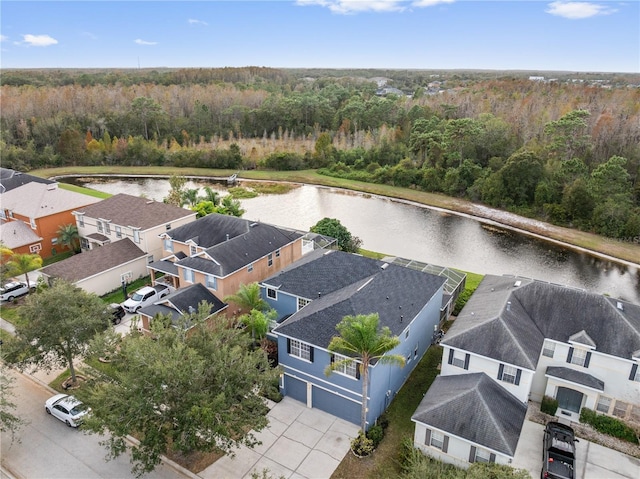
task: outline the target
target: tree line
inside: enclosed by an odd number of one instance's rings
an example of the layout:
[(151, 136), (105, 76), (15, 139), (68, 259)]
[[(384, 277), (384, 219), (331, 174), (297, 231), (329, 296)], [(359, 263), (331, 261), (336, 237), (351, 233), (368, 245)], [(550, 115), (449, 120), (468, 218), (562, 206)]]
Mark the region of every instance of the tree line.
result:
[[(287, 170), (315, 168), (328, 175), (444, 193), (607, 236), (636, 240), (640, 234), (640, 89), (626, 87), (608, 88), (568, 83), (543, 83), (515, 77), (462, 81), (458, 79), (439, 81), (434, 92), (425, 74), (398, 78), (410, 95), (380, 95), (369, 71), (364, 76), (303, 76), (277, 70), (255, 69), (178, 70), (152, 80), (153, 73), (100, 72), (121, 79), (114, 82), (80, 82), (83, 73), (76, 72), (72, 83), (55, 84), (56, 72), (30, 81), (3, 80), (0, 150), (4, 167), (25, 171), (35, 168), (74, 165), (172, 166), (229, 169), (256, 168)], [(29, 72), (20, 72), (21, 78), (32, 78)]]

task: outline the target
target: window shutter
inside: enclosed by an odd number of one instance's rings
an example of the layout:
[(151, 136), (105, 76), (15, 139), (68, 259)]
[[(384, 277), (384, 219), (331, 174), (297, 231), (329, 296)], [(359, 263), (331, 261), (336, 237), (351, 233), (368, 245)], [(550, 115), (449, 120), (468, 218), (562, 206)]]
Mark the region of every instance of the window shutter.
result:
[(426, 429), (425, 436), (425, 444), (428, 446), (430, 446), (431, 431), (430, 429)]
[(310, 361), (311, 362), (313, 363), (314, 361), (314, 347), (310, 347), (309, 353)]
[(516, 377), (515, 380), (515, 384), (516, 386), (520, 384), (521, 375), (522, 371), (521, 369), (517, 369)]
[(573, 347), (570, 347), (567, 358), (566, 362), (569, 363), (571, 363), (572, 358), (574, 349)]
[(471, 463), (475, 462), (476, 451), (476, 447), (475, 446), (471, 446), (470, 451), (468, 462)]
[(291, 341), (288, 337), (287, 339), (287, 353), (290, 354), (291, 352)]
[(589, 367), (590, 360), (591, 356), (591, 352), (587, 352), (584, 364), (584, 367), (587, 368)]
[(333, 364), (335, 361), (335, 354), (330, 354), (330, 364)]
[(464, 365), (464, 369), (467, 370), (469, 369), (470, 355), (468, 352), (465, 356)]
[(361, 373), (360, 372), (361, 367), (364, 367), (364, 365), (359, 363), (356, 363), (356, 379), (358, 379), (359, 381)]
[(449, 350), (448, 364), (452, 364), (454, 355), (454, 350), (452, 349)]
[(496, 457), (497, 456), (493, 453), (490, 454), (489, 462), (491, 463), (495, 463)]
[(629, 380), (634, 380), (637, 372), (638, 366), (638, 364), (633, 364), (631, 370), (630, 377), (629, 375)]
[(503, 373), (504, 367), (504, 365), (502, 364), (500, 364), (497, 378), (498, 380), (502, 380)]
[(442, 451), (444, 453), (446, 453), (448, 450), (449, 437), (445, 435), (444, 437)]

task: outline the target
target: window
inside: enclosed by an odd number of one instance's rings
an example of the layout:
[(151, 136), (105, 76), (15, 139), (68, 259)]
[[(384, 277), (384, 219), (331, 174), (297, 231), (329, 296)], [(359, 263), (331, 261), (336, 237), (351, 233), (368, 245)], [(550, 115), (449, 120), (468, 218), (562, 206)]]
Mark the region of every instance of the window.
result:
[(89, 240), (83, 237), (81, 239), (80, 237), (81, 249), (85, 250), (89, 250), (90, 249)]
[(614, 407), (613, 411), (613, 415), (622, 418), (626, 417), (627, 410), (629, 405), (625, 402), (617, 400)]
[(596, 407), (596, 411), (607, 414), (609, 413), (609, 409), (611, 404), (611, 398), (604, 396), (600, 396), (597, 403)]
[(640, 369), (637, 364), (633, 364), (631, 370), (629, 378), (631, 380), (640, 382)]
[(275, 256), (276, 258), (280, 257), (280, 251), (282, 250), (278, 249), (275, 252)]
[(289, 354), (298, 358), (313, 362), (312, 353), (313, 348), (308, 344), (303, 343), (297, 340), (290, 339), (288, 342), (289, 346)]
[(8, 210), (8, 213), (10, 218), (14, 218), (14, 215), (12, 210)]
[(85, 226), (84, 221), (84, 215), (82, 214), (80, 214), (76, 216), (78, 224), (80, 227), (84, 227)]
[(104, 225), (105, 229), (105, 234), (111, 235), (111, 231), (110, 224), (107, 222), (106, 221)]
[(174, 251), (173, 247), (173, 243), (171, 239), (172, 238), (165, 238), (164, 241), (164, 247), (165, 251), (172, 252)]
[(53, 245), (57, 245), (58, 243), (58, 239), (59, 238), (55, 237), (51, 239), (51, 244)]
[(191, 244), (189, 248), (190, 248), (190, 256), (192, 256), (196, 255), (197, 251), (197, 247), (195, 245)]
[(165, 227), (166, 230), (170, 230), (171, 228), (171, 224), (166, 224)]
[(253, 264), (249, 264), (247, 268), (248, 273), (249, 272), (253, 272)]
[(405, 339), (407, 339), (409, 337), (410, 329), (411, 328), (407, 328), (406, 332), (405, 333)]
[(448, 364), (461, 368), (465, 369), (469, 369), (470, 355), (469, 353), (465, 353), (450, 348), (449, 353)]
[(134, 242), (136, 243), (140, 243), (140, 232), (138, 229), (134, 229), (133, 232)]
[(97, 231), (101, 233), (103, 233), (103, 226), (102, 222), (98, 220), (96, 223)]
[(268, 298), (270, 299), (277, 300), (277, 290), (276, 290), (272, 288), (266, 288), (266, 293)]
[(417, 343), (414, 349), (414, 358), (417, 358), (418, 352), (418, 346)]
[(31, 245), (29, 249), (30, 249), (30, 253), (34, 254), (42, 250), (41, 243), (36, 243), (38, 244)]
[(590, 354), (585, 349), (580, 349), (570, 348), (568, 362), (575, 365), (586, 367), (588, 367), (588, 362), (587, 358)]
[(6, 214), (4, 209), (0, 209), (0, 218), (2, 219), (6, 219)]
[(480, 448), (476, 448), (474, 459), (474, 462), (483, 462), (487, 463), (491, 462), (491, 453), (488, 451), (484, 449)]
[(186, 282), (194, 283), (194, 271), (189, 269), (185, 269), (187, 268), (183, 269), (183, 276)]
[(148, 264), (152, 264), (154, 262), (154, 258), (153, 255), (149, 255), (148, 254), (147, 259)]
[(497, 379), (505, 382), (510, 384), (519, 385), (521, 377), (521, 369), (515, 368), (515, 367), (503, 364), (500, 364)]
[(122, 237), (122, 233), (121, 228), (120, 226), (115, 226), (115, 233), (117, 238), (121, 238)]
[(444, 446), (444, 434), (441, 433), (436, 431), (432, 431), (431, 436), (430, 442), (430, 446), (434, 447), (438, 449), (442, 450)]
[[(358, 366), (356, 361), (349, 361), (351, 362), (346, 362), (335, 368), (333, 371), (350, 377), (359, 378), (358, 370)], [(348, 357), (337, 354), (332, 354), (331, 358), (331, 362), (334, 363), (342, 361), (348, 359)]]
[(211, 274), (207, 274), (206, 277), (206, 286), (207, 288), (216, 290), (217, 288), (217, 278)]
[(271, 253), (269, 253), (267, 259), (268, 257), (268, 267), (269, 267), (273, 266), (273, 254)]
[(128, 272), (121, 274), (121, 283), (124, 282), (128, 283), (132, 281), (132, 272), (128, 271), (130, 272)]
[(298, 311), (311, 302), (310, 300), (302, 298), (298, 298), (297, 303), (297, 309)]
[(555, 348), (556, 344), (552, 342), (545, 341), (543, 346), (543, 350), (542, 355), (551, 358), (555, 357), (554, 356)]
[(36, 223), (34, 218), (30, 218), (30, 225), (32, 229), (36, 229), (37, 227)]

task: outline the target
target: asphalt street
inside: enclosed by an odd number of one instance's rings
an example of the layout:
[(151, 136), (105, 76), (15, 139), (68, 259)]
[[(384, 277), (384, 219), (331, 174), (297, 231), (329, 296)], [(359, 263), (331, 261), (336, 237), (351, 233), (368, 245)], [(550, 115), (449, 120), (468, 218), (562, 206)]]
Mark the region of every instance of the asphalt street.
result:
[[(16, 404), (16, 414), (30, 423), (19, 430), (16, 437), (20, 440), (12, 443), (10, 435), (6, 433), (1, 434), (0, 452), (3, 468), (17, 479), (83, 479), (106, 478), (110, 479), (135, 477), (131, 472), (130, 456), (125, 454), (114, 460), (106, 461), (106, 449), (99, 444), (101, 436), (85, 434), (81, 431), (69, 427), (55, 418), (46, 414), (44, 410), (44, 402), (53, 394), (47, 388), (26, 376), (12, 371), (15, 378), (12, 401)], [(168, 465), (162, 464), (147, 477), (163, 479), (183, 478), (187, 477)]]

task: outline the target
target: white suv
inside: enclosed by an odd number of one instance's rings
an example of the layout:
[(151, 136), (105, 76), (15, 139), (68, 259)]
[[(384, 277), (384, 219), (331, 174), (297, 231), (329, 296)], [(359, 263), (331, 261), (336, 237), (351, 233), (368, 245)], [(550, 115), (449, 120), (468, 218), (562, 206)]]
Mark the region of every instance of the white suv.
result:
[(4, 285), (4, 287), (0, 288), (0, 301), (12, 301), (16, 298), (28, 294), (30, 291), (35, 289), (35, 283), (28, 286), (26, 282), (9, 282)]

